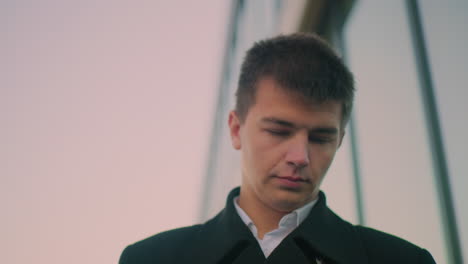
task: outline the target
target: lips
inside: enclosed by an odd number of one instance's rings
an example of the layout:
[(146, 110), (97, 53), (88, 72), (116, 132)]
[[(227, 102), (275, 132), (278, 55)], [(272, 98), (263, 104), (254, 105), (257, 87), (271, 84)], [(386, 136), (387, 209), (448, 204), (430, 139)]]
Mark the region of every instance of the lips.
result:
[(307, 180), (300, 177), (290, 176), (276, 176), (275, 178), (277, 179), (280, 185), (289, 188), (297, 188), (301, 187), (304, 183), (308, 182)]
[(294, 182), (306, 182), (306, 180), (300, 177), (288, 176), (277, 176), (277, 178), (282, 179), (288, 180)]

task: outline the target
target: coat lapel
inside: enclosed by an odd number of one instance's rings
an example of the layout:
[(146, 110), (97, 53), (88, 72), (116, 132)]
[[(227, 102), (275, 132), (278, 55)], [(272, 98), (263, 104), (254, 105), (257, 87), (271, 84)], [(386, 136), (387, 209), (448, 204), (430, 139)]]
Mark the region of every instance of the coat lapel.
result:
[(217, 264), (236, 264), (263, 263), (265, 258), (261, 249), (251, 232), (239, 216), (234, 208), (233, 201), (234, 197), (239, 196), (240, 188), (232, 190), (227, 199), (226, 206), (216, 217), (205, 223), (197, 237), (196, 245), (191, 255), (193, 256), (190, 260), (191, 263)]
[(322, 191), (319, 195), (319, 200), (303, 223), (294, 231), (289, 236), (304, 253), (306, 255), (310, 255), (315, 254), (324, 259), (324, 263), (337, 263), (341, 264), (350, 263), (358, 263), (363, 264), (368, 263), (368, 261), (363, 244), (353, 225), (343, 220), (331, 211), (326, 205), (326, 197)]
[[(290, 237), (286, 237), (280, 244), (270, 255), (265, 263), (268, 264), (282, 264), (287, 263), (302, 264), (306, 264), (315, 263), (315, 257), (311, 257), (305, 254), (305, 253)], [(310, 252), (309, 250), (305, 252)]]

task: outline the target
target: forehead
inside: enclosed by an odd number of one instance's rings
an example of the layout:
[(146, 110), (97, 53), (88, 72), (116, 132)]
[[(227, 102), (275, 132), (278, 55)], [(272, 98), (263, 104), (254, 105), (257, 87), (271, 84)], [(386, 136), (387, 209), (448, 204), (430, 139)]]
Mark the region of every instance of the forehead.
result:
[(254, 103), (247, 114), (247, 119), (254, 119), (258, 120), (267, 117), (271, 117), (285, 120), (296, 123), (302, 123), (309, 126), (318, 123), (329, 126), (339, 126), (341, 119), (341, 103), (337, 101), (331, 101), (319, 102), (305, 98), (300, 94), (281, 87), (273, 78), (263, 78), (257, 82), (257, 90)]

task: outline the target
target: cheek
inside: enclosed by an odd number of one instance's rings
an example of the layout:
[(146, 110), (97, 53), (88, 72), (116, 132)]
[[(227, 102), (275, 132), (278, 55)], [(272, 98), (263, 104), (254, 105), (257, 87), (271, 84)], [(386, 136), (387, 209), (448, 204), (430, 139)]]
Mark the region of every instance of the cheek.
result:
[[(326, 170), (331, 164), (334, 158), (334, 156), (336, 152), (336, 148), (318, 148), (314, 150), (312, 150), (311, 161), (315, 164), (314, 168), (315, 167), (322, 170)], [(314, 156), (313, 153), (317, 153)]]
[(254, 140), (248, 142), (245, 147), (243, 155), (245, 164), (248, 164), (249, 171), (255, 173), (258, 178), (266, 178), (274, 169), (277, 164), (281, 162), (282, 154), (281, 146), (277, 144), (273, 144), (268, 138), (261, 135), (262, 134), (257, 134), (256, 137), (249, 137)]

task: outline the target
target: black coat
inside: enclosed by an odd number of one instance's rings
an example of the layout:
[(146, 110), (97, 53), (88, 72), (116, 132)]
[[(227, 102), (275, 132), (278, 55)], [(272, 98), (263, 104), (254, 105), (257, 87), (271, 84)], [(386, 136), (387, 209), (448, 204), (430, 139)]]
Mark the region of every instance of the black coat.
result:
[(377, 263), (381, 264), (390, 263), (435, 263), (429, 252), (414, 245), (404, 240), (385, 233), (361, 226), (354, 226), (340, 218), (327, 207), (325, 195), (321, 192), (318, 201), (302, 224), (286, 237), (266, 260), (259, 245), (251, 232), (238, 215), (233, 204), (233, 198), (239, 194), (239, 187), (229, 193), (225, 208), (215, 217), (204, 224), (181, 228), (164, 232), (141, 241), (127, 247), (121, 255), (119, 264), (154, 264), (193, 263), (197, 264), (234, 263), (238, 264), (261, 263), (281, 264), (288, 263), (304, 264), (309, 263), (315, 263), (316, 257), (322, 258), (324, 263), (350, 263), (363, 264)]

